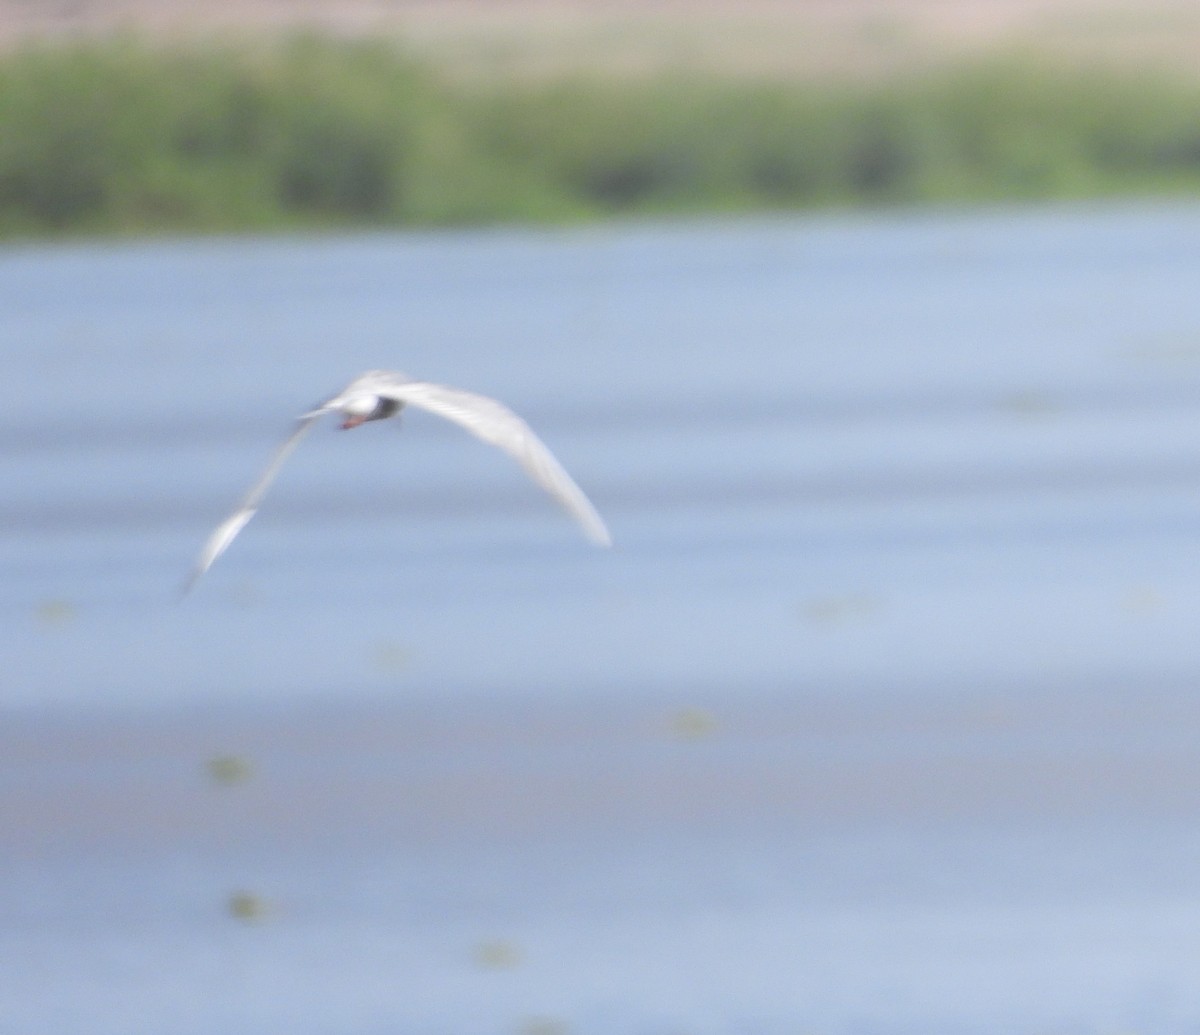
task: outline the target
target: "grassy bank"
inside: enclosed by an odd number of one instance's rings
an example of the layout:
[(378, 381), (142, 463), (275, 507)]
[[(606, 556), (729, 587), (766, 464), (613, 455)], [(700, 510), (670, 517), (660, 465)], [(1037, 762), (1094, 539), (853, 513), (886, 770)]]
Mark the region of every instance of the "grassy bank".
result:
[(1108, 194), (1200, 192), (1200, 83), (1182, 79), (1149, 79), (1007, 61), (893, 81), (852, 84), (753, 83), (690, 76), (598, 79), (474, 87), (448, 83), (387, 45), (301, 38), (268, 50), (207, 45), (158, 47), (113, 42), (15, 52), (0, 58), (0, 235), (243, 229), (360, 225), (408, 226), (586, 219), (614, 213), (697, 213), (865, 204), (1088, 197)]

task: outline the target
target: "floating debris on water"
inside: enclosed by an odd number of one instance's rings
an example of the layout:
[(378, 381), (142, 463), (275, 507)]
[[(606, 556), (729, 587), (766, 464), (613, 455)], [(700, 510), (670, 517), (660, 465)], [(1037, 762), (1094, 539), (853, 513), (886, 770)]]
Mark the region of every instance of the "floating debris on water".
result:
[(801, 605), (801, 615), (806, 621), (817, 624), (830, 624), (848, 621), (865, 619), (880, 609), (880, 604), (874, 597), (863, 595), (835, 595), (811, 599)]
[(1013, 392), (1001, 399), (999, 405), (1000, 409), (1019, 416), (1032, 418), (1050, 416), (1059, 411), (1061, 407), (1051, 396), (1043, 392), (1031, 389)]
[(376, 669), (383, 672), (400, 672), (408, 668), (411, 660), (411, 650), (399, 643), (391, 641), (383, 641), (376, 645), (373, 654), (373, 664)]
[(41, 602), (35, 609), (35, 616), (38, 622), (45, 626), (62, 626), (75, 619), (75, 609), (69, 601), (60, 599), (54, 599)]
[(238, 891), (230, 895), (227, 904), (227, 911), (231, 917), (244, 922), (258, 922), (266, 918), (269, 912), (268, 904), (263, 898), (251, 892), (245, 891)]
[(1125, 593), (1121, 602), (1123, 610), (1133, 614), (1144, 615), (1150, 615), (1159, 613), (1166, 609), (1167, 603), (1166, 599), (1162, 593), (1152, 586), (1138, 586), (1131, 588)]
[(245, 782), (253, 776), (253, 764), (247, 757), (233, 754), (220, 754), (209, 759), (206, 765), (207, 772), (214, 782), (224, 785), (232, 785)]
[(477, 965), (486, 969), (513, 969), (521, 963), (522, 955), (520, 948), (513, 942), (501, 939), (483, 941), (474, 949), (474, 959)]
[(671, 734), (678, 738), (686, 740), (696, 740), (711, 735), (717, 730), (718, 724), (716, 717), (712, 712), (702, 708), (686, 708), (671, 716), (668, 727)]
[(1200, 332), (1193, 330), (1185, 330), (1175, 333), (1165, 333), (1149, 338), (1128, 341), (1120, 350), (1122, 357), (1145, 363), (1160, 365), (1193, 364), (1200, 362)]

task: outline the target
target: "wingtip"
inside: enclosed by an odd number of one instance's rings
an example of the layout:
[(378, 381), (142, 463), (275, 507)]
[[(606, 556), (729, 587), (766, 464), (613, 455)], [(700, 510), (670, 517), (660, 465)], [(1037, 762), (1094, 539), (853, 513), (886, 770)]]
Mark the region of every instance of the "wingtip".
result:
[(595, 545), (602, 548), (611, 548), (613, 544), (612, 536), (607, 527), (602, 521), (598, 520), (596, 522), (588, 524), (585, 528), (585, 533), (588, 539)]
[(178, 601), (181, 602), (188, 597), (196, 584), (204, 573), (202, 569), (193, 569), (183, 581), (179, 588), (177, 596)]

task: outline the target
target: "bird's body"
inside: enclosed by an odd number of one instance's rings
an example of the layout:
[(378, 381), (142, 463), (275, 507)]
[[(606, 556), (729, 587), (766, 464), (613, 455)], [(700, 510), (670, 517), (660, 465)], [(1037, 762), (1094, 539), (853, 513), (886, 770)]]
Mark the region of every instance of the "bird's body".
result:
[(520, 417), (496, 400), (456, 388), (412, 379), (396, 371), (374, 370), (359, 376), (337, 395), (300, 417), (296, 426), (233, 513), (209, 536), (185, 587), (185, 592), (205, 573), (255, 514), (268, 488), (288, 455), (322, 415), (335, 412), (343, 414), (342, 429), (352, 429), (366, 422), (396, 417), (407, 404), (452, 420), (483, 441), (496, 446), (518, 461), (527, 474), (557, 501), (578, 521), (587, 536), (598, 545), (607, 546), (612, 542), (606, 526), (588, 499), (545, 445)]

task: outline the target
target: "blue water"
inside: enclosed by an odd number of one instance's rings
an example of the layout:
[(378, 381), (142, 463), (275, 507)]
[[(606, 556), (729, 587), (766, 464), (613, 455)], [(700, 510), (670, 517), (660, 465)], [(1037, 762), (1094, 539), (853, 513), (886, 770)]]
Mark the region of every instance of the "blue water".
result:
[[(1175, 1032), (1200, 1027), (1200, 767), (1195, 746), (1200, 720), (1200, 207), (1146, 205), (482, 233), (11, 247), (0, 253), (0, 478), (0, 865), (0, 1032), (378, 1033)], [(177, 592), (199, 546), (257, 472), (294, 416), (365, 369), (381, 365), (495, 395), (526, 416), (610, 521), (616, 547), (598, 551), (510, 465), (459, 431), (421, 414), (350, 433), (320, 427), (297, 451), (255, 520), (186, 601)], [(239, 779), (225, 784), (210, 769), (215, 758), (237, 759)]]

